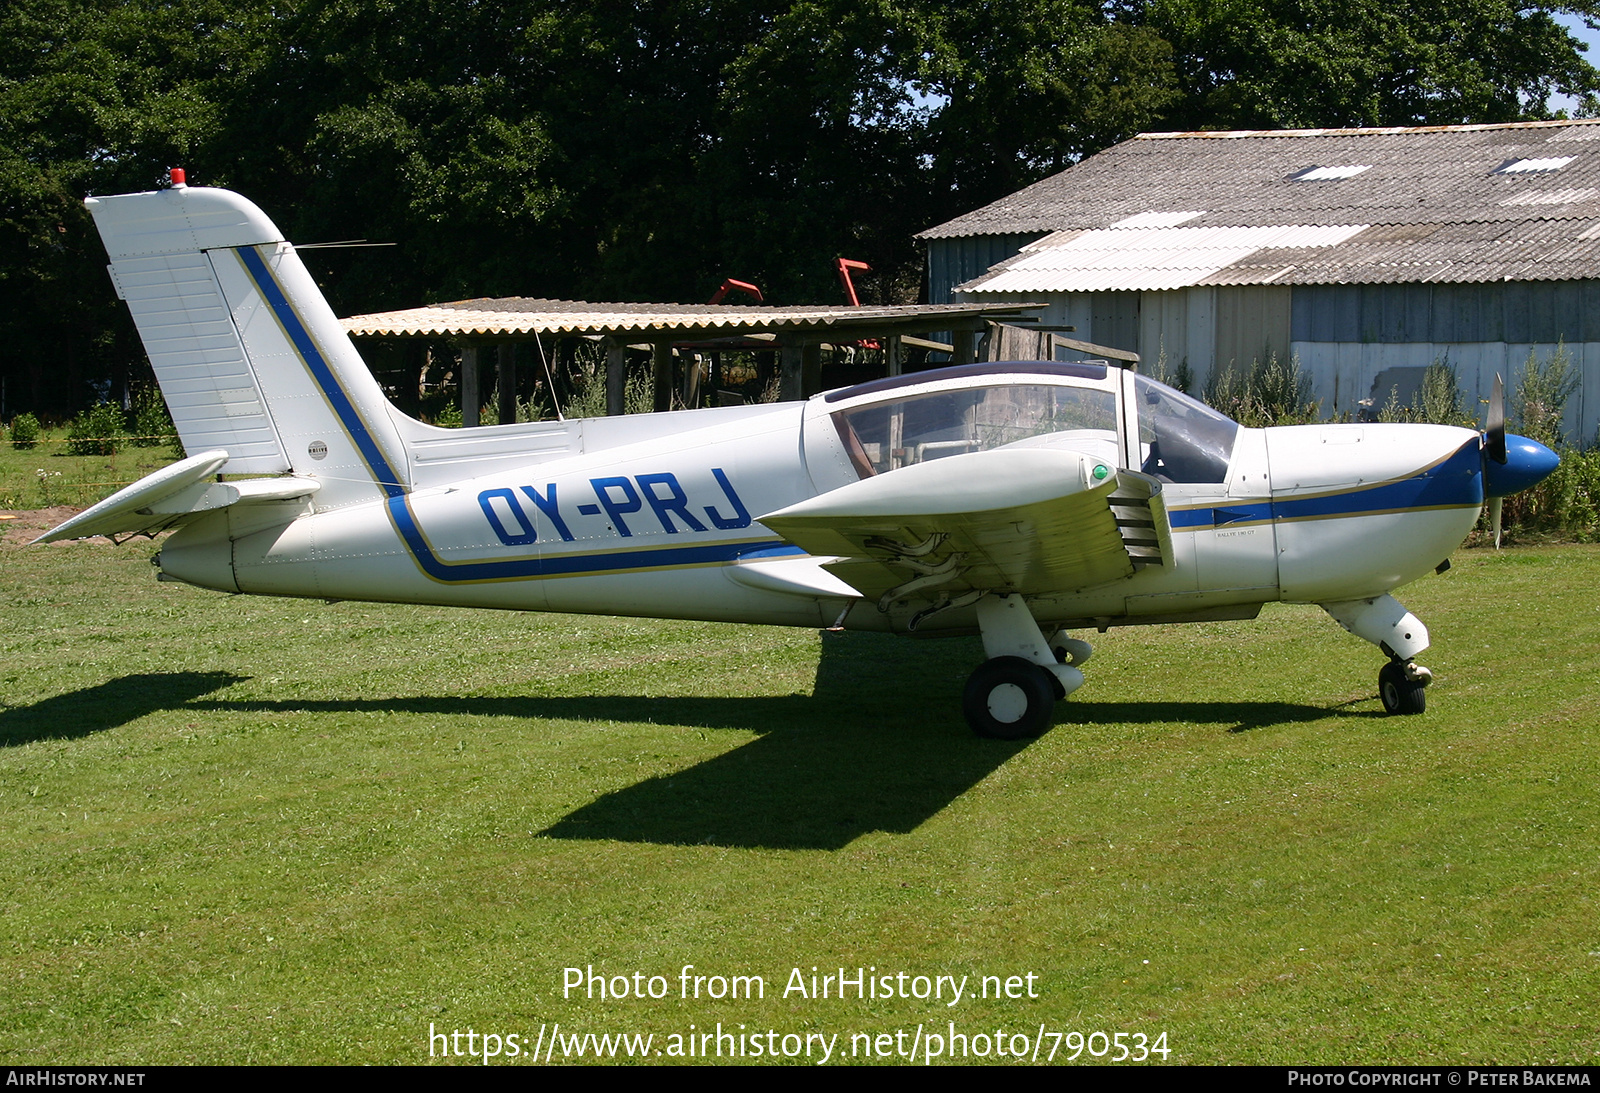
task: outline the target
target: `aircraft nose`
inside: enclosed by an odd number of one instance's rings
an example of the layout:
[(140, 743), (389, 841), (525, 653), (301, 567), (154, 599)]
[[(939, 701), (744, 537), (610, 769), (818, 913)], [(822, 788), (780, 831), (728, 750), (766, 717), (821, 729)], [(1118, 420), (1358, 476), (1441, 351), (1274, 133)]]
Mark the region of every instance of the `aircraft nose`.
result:
[(1492, 458), (1485, 458), (1485, 494), (1490, 497), (1502, 497), (1519, 492), (1540, 482), (1556, 469), (1560, 461), (1559, 456), (1545, 445), (1525, 437), (1509, 433), (1506, 437), (1506, 461), (1503, 465)]

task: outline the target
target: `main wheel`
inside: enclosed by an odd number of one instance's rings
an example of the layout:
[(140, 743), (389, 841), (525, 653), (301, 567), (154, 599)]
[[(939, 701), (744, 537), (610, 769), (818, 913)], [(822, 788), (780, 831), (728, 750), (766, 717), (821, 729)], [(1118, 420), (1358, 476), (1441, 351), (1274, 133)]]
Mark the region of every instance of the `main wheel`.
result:
[(1425, 710), (1425, 685), (1422, 681), (1407, 679), (1404, 663), (1392, 661), (1379, 672), (1379, 694), (1386, 713), (1392, 715), (1422, 714)]
[(1005, 740), (1014, 740), (1037, 736), (1049, 728), (1058, 691), (1055, 679), (1046, 669), (1019, 657), (1000, 657), (989, 660), (977, 668), (969, 679), (964, 692), (963, 711), (968, 723), (979, 736)]

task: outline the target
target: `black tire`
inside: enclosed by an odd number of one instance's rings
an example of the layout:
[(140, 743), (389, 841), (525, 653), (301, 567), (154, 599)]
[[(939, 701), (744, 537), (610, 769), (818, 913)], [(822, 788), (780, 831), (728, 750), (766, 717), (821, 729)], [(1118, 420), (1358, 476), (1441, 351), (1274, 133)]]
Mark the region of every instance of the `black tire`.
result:
[(1019, 657), (1000, 657), (989, 660), (977, 668), (969, 679), (964, 692), (963, 711), (968, 723), (980, 737), (1005, 740), (1017, 740), (1038, 736), (1050, 727), (1059, 688), (1052, 674), (1044, 668)]
[(1381, 668), (1379, 675), (1379, 696), (1386, 713), (1392, 715), (1413, 715), (1425, 712), (1426, 703), (1424, 682), (1407, 679), (1404, 663), (1393, 661)]

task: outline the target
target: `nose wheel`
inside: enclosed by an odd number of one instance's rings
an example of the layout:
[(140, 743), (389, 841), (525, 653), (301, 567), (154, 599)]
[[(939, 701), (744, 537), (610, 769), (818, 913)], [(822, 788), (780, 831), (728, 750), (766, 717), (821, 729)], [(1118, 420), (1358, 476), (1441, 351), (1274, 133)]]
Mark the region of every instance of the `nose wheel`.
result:
[(1410, 661), (1405, 661), (1395, 658), (1381, 669), (1379, 675), (1379, 696), (1386, 713), (1392, 715), (1410, 715), (1423, 713), (1426, 707), (1425, 688), (1432, 678), (1429, 670)]

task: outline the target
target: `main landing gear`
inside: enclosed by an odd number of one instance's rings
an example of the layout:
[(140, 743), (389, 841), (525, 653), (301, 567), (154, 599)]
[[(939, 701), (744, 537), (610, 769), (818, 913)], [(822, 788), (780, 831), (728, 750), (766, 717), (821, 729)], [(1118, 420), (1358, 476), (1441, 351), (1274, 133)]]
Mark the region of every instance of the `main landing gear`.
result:
[(1390, 660), (1378, 674), (1379, 697), (1386, 713), (1392, 715), (1422, 714), (1426, 709), (1425, 689), (1432, 681), (1432, 673), (1426, 668), (1416, 664), (1413, 658), (1429, 647), (1429, 637), (1426, 627), (1391, 596), (1385, 594), (1371, 599), (1326, 603), (1320, 605), (1347, 630), (1373, 643), (1389, 655)]
[(977, 602), (977, 613), (986, 653), (991, 657), (970, 676), (963, 695), (963, 711), (970, 726), (979, 736), (1005, 740), (1024, 739), (1042, 734), (1052, 723), (1055, 702), (1083, 684), (1083, 676), (1077, 666), (1089, 658), (1089, 644), (1059, 634), (1048, 643), (1020, 596), (987, 595)]

